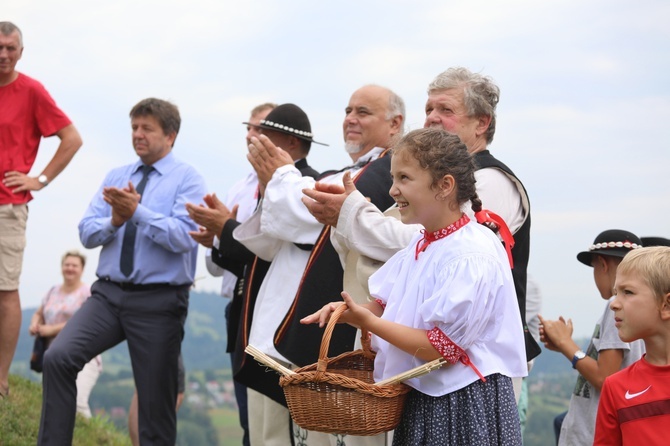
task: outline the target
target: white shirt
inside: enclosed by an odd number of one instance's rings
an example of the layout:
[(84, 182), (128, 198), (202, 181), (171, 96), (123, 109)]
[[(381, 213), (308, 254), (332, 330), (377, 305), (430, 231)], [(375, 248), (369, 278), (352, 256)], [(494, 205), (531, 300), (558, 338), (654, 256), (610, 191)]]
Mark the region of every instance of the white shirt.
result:
[[(524, 207), (521, 194), (512, 180), (503, 172), (496, 168), (485, 168), (476, 170), (474, 174), (476, 182), (476, 190), (484, 209), (487, 209), (501, 216), (509, 228), (512, 234), (515, 234), (524, 223), (529, 213)], [(469, 201), (464, 210), (472, 220), (474, 216)]]
[[(303, 244), (314, 245), (324, 226), (315, 219), (301, 201), (303, 196), (302, 189), (314, 187), (316, 180), (310, 177), (303, 177), (298, 169), (291, 165), (285, 165), (276, 170), (267, 186), (260, 206), (250, 218), (235, 229), (233, 236), (263, 260), (272, 262), (259, 290), (254, 310), (252, 325), (250, 329), (249, 343), (271, 357), (286, 362), (290, 362), (274, 348), (274, 335), (294, 300), (311, 251), (301, 250), (295, 244)], [(321, 182), (332, 184), (341, 184), (344, 171), (323, 178)], [(375, 148), (365, 156), (374, 159), (384, 150)], [(360, 167), (348, 169), (354, 176)]]
[[(251, 172), (246, 177), (234, 184), (228, 193), (224, 203), (231, 210), (236, 205), (238, 205), (236, 220), (239, 222), (244, 222), (251, 216), (257, 206), (259, 190), (258, 178), (255, 172)], [(207, 249), (205, 256), (206, 265), (210, 274), (214, 276), (222, 276), (222, 282), (220, 294), (225, 297), (231, 298), (233, 296), (235, 285), (237, 281), (237, 276), (214, 263), (211, 259), (211, 250)], [(213, 245), (218, 249), (220, 245), (219, 234), (217, 234), (214, 239)]]
[[(423, 236), (416, 233), (408, 246), (393, 256), (370, 278), (369, 287), (372, 296), (387, 303), (382, 318), (404, 325), (429, 331), (437, 327), (456, 344), (465, 350), (472, 362), (483, 376), (498, 373), (511, 377), (527, 376), (527, 370), (523, 332), (509, 262), (504, 248), (491, 230), (475, 222), (471, 221), (463, 227), (446, 237), (433, 242), (415, 259), (416, 242)], [(473, 368), (459, 362), (405, 382), (426, 395), (441, 396), (463, 388), (479, 379)], [(418, 366), (425, 362), (373, 335), (373, 349), (377, 351), (374, 370), (375, 381), (389, 378)]]

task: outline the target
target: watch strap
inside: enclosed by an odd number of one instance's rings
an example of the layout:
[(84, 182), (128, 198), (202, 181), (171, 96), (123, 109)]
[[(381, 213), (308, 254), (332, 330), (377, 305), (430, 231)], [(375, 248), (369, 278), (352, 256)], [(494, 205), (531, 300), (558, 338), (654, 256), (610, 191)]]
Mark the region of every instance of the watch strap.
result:
[(571, 362), (572, 364), (572, 368), (575, 369), (578, 361), (586, 357), (586, 355), (582, 350), (578, 350), (574, 355)]

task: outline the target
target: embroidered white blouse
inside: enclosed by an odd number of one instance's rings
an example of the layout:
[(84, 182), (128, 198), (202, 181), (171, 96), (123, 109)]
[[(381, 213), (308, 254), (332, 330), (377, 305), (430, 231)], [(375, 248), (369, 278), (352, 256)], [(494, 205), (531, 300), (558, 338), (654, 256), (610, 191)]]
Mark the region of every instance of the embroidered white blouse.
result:
[[(381, 300), (386, 305), (382, 318), (407, 326), (424, 329), (428, 332), (436, 328), (466, 352), (473, 365), (485, 376), (498, 373), (511, 377), (527, 376), (527, 369), (523, 334), (516, 296), (507, 255), (498, 238), (490, 229), (472, 221), (447, 237), (432, 242), (415, 260), (417, 242), (422, 238), (422, 234), (416, 234), (408, 246), (394, 255), (369, 280), (370, 292), (373, 298)], [(407, 381), (408, 385), (430, 396), (441, 396), (463, 388), (480, 378), (473, 369), (460, 361), (418, 378)], [(386, 379), (418, 366), (425, 362), (373, 335), (372, 348), (377, 351), (374, 376), (375, 381)]]

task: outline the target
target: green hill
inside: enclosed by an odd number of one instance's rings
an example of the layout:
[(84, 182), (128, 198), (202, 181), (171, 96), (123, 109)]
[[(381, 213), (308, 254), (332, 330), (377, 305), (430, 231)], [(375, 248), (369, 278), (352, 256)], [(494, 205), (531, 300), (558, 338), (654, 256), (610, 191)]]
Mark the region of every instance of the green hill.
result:
[[(230, 357), (225, 351), (227, 339), (226, 328), (224, 313), (228, 300), (214, 293), (202, 293), (192, 291), (190, 295), (189, 311), (186, 323), (185, 332), (182, 348), (186, 370), (224, 369), (230, 367)], [(28, 328), (33, 314), (36, 308), (28, 308), (22, 310), (22, 324), (18, 344), (12, 366), (11, 372), (35, 379), (39, 379), (39, 375), (33, 374), (29, 369), (28, 364), (34, 338), (29, 335)], [(130, 370), (130, 362), (126, 343), (123, 342), (103, 354), (103, 362), (106, 371), (116, 372), (120, 369)]]
[[(227, 300), (214, 293), (191, 292), (189, 309), (182, 349), (187, 376), (187, 396), (178, 413), (178, 433), (177, 444), (193, 446), (203, 445), (212, 446), (220, 443), (218, 438), (222, 438), (222, 446), (240, 443), (240, 434), (230, 375), (230, 357), (225, 351), (227, 339), (224, 313)], [(127, 410), (134, 388), (127, 344), (123, 342), (103, 354), (103, 372), (93, 390), (89, 401), (92, 411), (98, 419), (91, 422), (105, 425), (116, 426), (116, 431), (127, 437)], [(0, 435), (0, 445), (11, 445), (34, 444), (37, 437), (41, 405), (41, 375), (29, 370), (29, 357), (34, 339), (28, 333), (28, 326), (35, 308), (24, 309), (19, 341), (11, 370), (13, 375), (10, 387), (12, 401), (17, 395), (14, 382), (34, 381), (40, 390), (38, 394), (11, 412), (3, 415), (0, 430), (5, 431), (4, 426), (12, 420), (30, 419), (34, 423), (25, 428), (20, 426), (19, 432), (31, 441), (23, 442), (7, 441)], [(130, 444), (126, 443), (110, 443), (103, 440), (80, 444)]]
[[(13, 375), (10, 378), (10, 386), (11, 392), (8, 398), (0, 400), (0, 445), (26, 446), (35, 444), (39, 428), (42, 395), (42, 390), (40, 385), (25, 378)], [(126, 433), (120, 431), (110, 422), (103, 418), (95, 417), (89, 420), (77, 415), (74, 433), (73, 446), (95, 446), (99, 445), (120, 446), (129, 446), (130, 442)]]

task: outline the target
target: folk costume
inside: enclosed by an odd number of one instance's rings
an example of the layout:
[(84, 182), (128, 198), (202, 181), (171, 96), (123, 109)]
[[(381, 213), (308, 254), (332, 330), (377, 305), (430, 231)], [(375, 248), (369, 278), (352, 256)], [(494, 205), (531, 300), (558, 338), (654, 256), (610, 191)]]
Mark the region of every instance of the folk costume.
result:
[[(370, 293), (384, 308), (382, 318), (411, 327), (425, 329), (432, 344), (451, 365), (405, 382), (415, 389), (409, 396), (401, 422), (394, 434), (394, 445), (437, 444), (503, 444), (508, 445), (521, 444), (520, 427), (511, 378), (527, 376), (526, 358), (513, 282), (506, 253), (495, 234), (483, 225), (471, 222), (466, 215), (432, 239), (416, 233), (408, 246), (394, 255), (369, 280)], [(388, 378), (420, 365), (425, 362), (373, 335), (373, 350), (377, 351), (375, 362), (375, 381)]]
[[(250, 356), (243, 353), (245, 347), (250, 344), (281, 361), (262, 339), (271, 339), (272, 333), (273, 318), (280, 318), (283, 314), (281, 293), (272, 293), (267, 290), (271, 287), (278, 291), (295, 289), (289, 276), (270, 276), (273, 269), (279, 266), (287, 268), (296, 276), (302, 271), (313, 242), (306, 238), (293, 242), (286, 238), (293, 236), (294, 224), (289, 215), (283, 215), (282, 224), (276, 227), (268, 226), (268, 221), (277, 218), (276, 213), (288, 213), (293, 210), (287, 207), (278, 212), (274, 205), (287, 190), (280, 190), (284, 180), (292, 184), (299, 184), (304, 181), (313, 185), (318, 172), (308, 166), (306, 160), (302, 159), (295, 164), (279, 167), (266, 187), (265, 194), (252, 215), (243, 223), (227, 221), (221, 239), (220, 251), (234, 260), (244, 260), (243, 281), (238, 283), (237, 292), (241, 294), (241, 304), (235, 351), (236, 360), (233, 365), (235, 379), (248, 386), (248, 406), (250, 439), (252, 444), (275, 445), (281, 446), (291, 443), (292, 427), (283, 392), (278, 383), (278, 375), (270, 373)], [(259, 127), (292, 135), (304, 140), (320, 144), (312, 139), (311, 126), (306, 114), (294, 104), (282, 104), (275, 108), (260, 122)], [(302, 195), (300, 188), (291, 191), (301, 208), (305, 208), (299, 200)]]
[[(514, 245), (511, 250), (514, 261), (512, 271), (519, 310), (522, 322), (527, 360), (531, 360), (541, 353), (541, 349), (528, 330), (526, 319), (526, 303), (527, 269), (529, 260), (531, 219), (529, 198), (524, 186), (512, 170), (493, 156), (487, 149), (473, 154), (477, 168), (475, 174), (478, 195), (485, 207), (489, 207), (495, 210), (499, 206), (512, 210), (512, 216), (506, 222), (514, 234)], [(495, 178), (495, 174), (499, 175), (503, 173), (505, 178)], [(510, 191), (510, 181), (516, 189)]]
[[(233, 359), (233, 373), (235, 380), (269, 397), (283, 406), (287, 405), (283, 392), (279, 384), (279, 375), (267, 373), (267, 369), (243, 351), (250, 344), (250, 334), (259, 291), (270, 265), (270, 261), (259, 257), (245, 246), (233, 236), (235, 229), (241, 225), (241, 221), (229, 220), (225, 224), (220, 237), (218, 249), (212, 250), (212, 260), (219, 266), (234, 273), (239, 278), (234, 293), (230, 311), (228, 335), (228, 348), (234, 352)], [(309, 166), (306, 159), (296, 161), (295, 167), (303, 176), (314, 178), (318, 177), (318, 172)], [(299, 250), (308, 253), (307, 250)]]
[[(491, 155), (489, 151), (485, 150), (474, 154), (477, 169), (475, 174), (477, 193), (484, 206), (502, 217), (513, 234), (515, 243), (512, 252), (514, 266), (512, 270), (520, 315), (525, 322), (526, 271), (528, 262), (530, 242), (530, 208), (528, 196), (523, 186), (510, 169)], [(363, 194), (355, 192), (347, 197), (341, 209), (337, 226), (333, 231), (334, 244), (342, 253), (343, 249), (356, 251), (362, 255), (384, 263), (397, 251), (408, 244), (411, 239), (420, 229), (422, 225), (406, 225), (394, 218), (387, 218), (373, 206), (368, 203)], [(523, 321), (527, 360), (533, 359), (540, 352), (540, 348), (528, 331)], [(475, 218), (468, 204), (463, 209), (470, 218)]]
[[(290, 340), (298, 344), (291, 345), (289, 350), (300, 350), (309, 355), (301, 364), (316, 361), (322, 330), (316, 328), (316, 334), (304, 334), (303, 327), (314, 331), (314, 327), (299, 324), (299, 319), (316, 310), (305, 310), (304, 314), (295, 312), (298, 287), (305, 283), (304, 272), (316, 263), (312, 260), (326, 253), (317, 263), (321, 274), (310, 279), (309, 284), (316, 284), (318, 293), (311, 293), (308, 297), (316, 300), (319, 308), (342, 291), (342, 267), (336, 254), (329, 242), (329, 231), (312, 216), (302, 202), (302, 188), (314, 188), (315, 180), (305, 177), (300, 177), (292, 166), (283, 166), (276, 171), (266, 188), (264, 198), (255, 214), (235, 230), (234, 236), (262, 259), (272, 262), (258, 294), (249, 335), (249, 343), (275, 359), (288, 364), (296, 364), (295, 356), (286, 354), (275, 342), (275, 333), (283, 322), (289, 321), (298, 325), (299, 333)], [(336, 172), (324, 174), (318, 181), (341, 184), (345, 171), (350, 171), (355, 182), (363, 180), (378, 184), (379, 191), (376, 195), (368, 188), (375, 201), (384, 194), (386, 208), (391, 199), (388, 195), (390, 162), (383, 148), (375, 148), (358, 159), (357, 164)], [(344, 336), (337, 329), (332, 336), (342, 344), (341, 351), (352, 350), (356, 330), (345, 330)], [(309, 433), (294, 426), (296, 435), (307, 445), (331, 440), (317, 437), (321, 435)]]
[[(317, 361), (323, 330), (315, 325), (305, 325), (300, 323), (300, 319), (315, 312), (329, 302), (338, 299), (343, 288), (343, 267), (340, 258), (331, 241), (331, 227), (310, 222), (309, 226), (313, 229), (319, 229), (319, 233), (296, 292), (291, 299), (291, 305), (274, 334), (274, 344), (278, 352), (293, 364), (304, 366)], [(357, 165), (332, 174), (326, 175), (318, 181), (341, 185), (345, 171), (350, 171), (357, 189), (378, 209), (386, 209), (394, 202), (388, 193), (391, 184), (390, 172), (390, 157), (385, 149), (375, 148), (358, 159)], [(352, 327), (341, 323), (335, 328), (331, 340), (329, 357), (353, 350), (357, 331)]]

